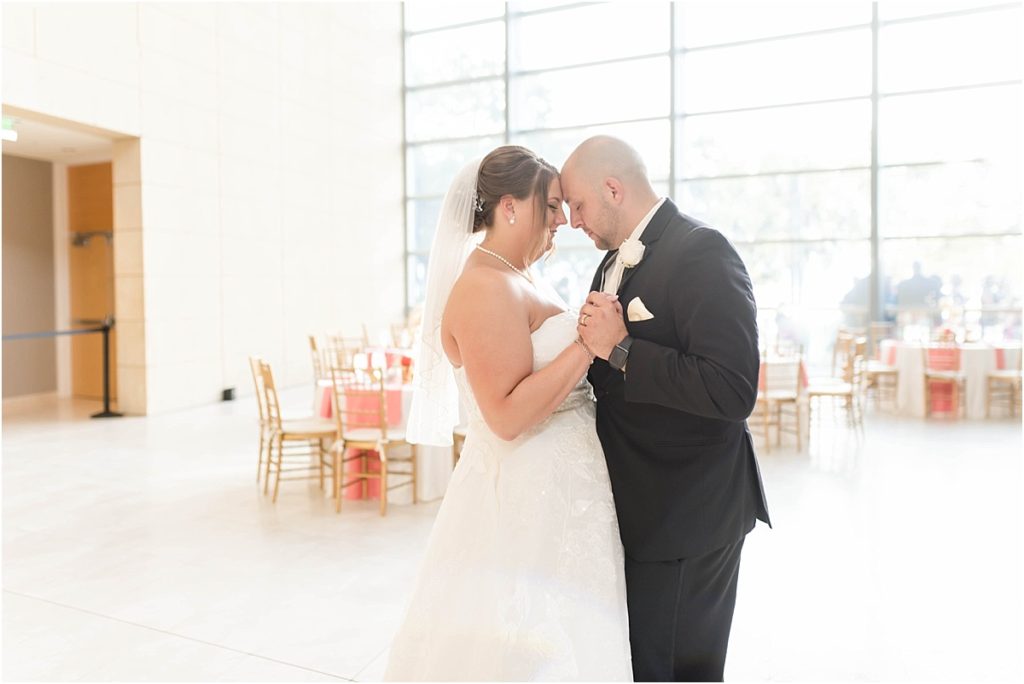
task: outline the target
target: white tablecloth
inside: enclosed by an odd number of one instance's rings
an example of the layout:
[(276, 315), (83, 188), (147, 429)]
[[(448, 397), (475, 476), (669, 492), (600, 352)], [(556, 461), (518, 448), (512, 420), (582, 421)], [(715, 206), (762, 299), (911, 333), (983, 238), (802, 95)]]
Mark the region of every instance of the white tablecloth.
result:
[[(896, 401), (897, 411), (904, 415), (923, 417), (925, 413), (924, 388), (924, 346), (920, 344), (906, 343), (893, 340), (884, 340), (879, 344), (880, 351), (879, 358), (884, 362), (891, 358), (898, 372)], [(966, 414), (968, 418), (985, 418), (986, 377), (989, 372), (997, 368), (997, 348), (988, 345), (978, 344), (960, 344), (960, 359), (961, 369), (965, 377), (965, 390)], [(1001, 347), (1005, 368), (1016, 368), (1021, 351), (1020, 346)]]

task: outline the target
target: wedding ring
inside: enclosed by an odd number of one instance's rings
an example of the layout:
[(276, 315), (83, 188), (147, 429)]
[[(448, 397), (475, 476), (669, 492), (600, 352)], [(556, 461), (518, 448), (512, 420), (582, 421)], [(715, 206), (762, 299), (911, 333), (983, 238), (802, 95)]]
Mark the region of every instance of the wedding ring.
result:
[(580, 319), (580, 325), (585, 326), (586, 326), (586, 320), (592, 315), (587, 313), (582, 313)]

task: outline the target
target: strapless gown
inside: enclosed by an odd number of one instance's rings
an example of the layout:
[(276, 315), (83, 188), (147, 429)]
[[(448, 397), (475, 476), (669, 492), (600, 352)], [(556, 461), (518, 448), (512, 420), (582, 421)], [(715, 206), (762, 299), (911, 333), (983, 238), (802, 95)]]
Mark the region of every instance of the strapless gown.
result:
[[(584, 376), (552, 416), (511, 442), (496, 437), (483, 420), (462, 369), (455, 372), (469, 416), (468, 432), (462, 453), (437, 516), (405, 618), (392, 644), (385, 679), (391, 681), (631, 681), (630, 657), (623, 553), (605, 458), (596, 432), (593, 393)], [(551, 362), (576, 336), (576, 314), (567, 311), (549, 318), (532, 335), (535, 370)]]

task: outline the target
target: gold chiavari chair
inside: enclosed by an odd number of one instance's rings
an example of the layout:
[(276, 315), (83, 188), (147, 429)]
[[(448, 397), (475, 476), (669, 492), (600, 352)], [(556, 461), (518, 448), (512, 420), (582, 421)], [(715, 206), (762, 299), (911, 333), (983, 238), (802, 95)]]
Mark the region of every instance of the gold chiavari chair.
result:
[(876, 360), (868, 360), (865, 370), (865, 390), (873, 392), (875, 408), (881, 409), (884, 400), (888, 401), (889, 405), (894, 409), (896, 408), (898, 381), (898, 369)]
[[(282, 419), (279, 399), (270, 364), (263, 360), (258, 360), (267, 418), (269, 441), (269, 451), (265, 473), (264, 494), (268, 491), (271, 473), (274, 469), (274, 491), (272, 500), (276, 503), (281, 480), (308, 479), (319, 476), (320, 486), (323, 490), (325, 466), (332, 469), (333, 465), (327, 458), (327, 451), (324, 447), (324, 441), (337, 438), (337, 433), (334, 421), (322, 418)], [(317, 469), (319, 474), (281, 478), (282, 473), (302, 471), (307, 472)], [(293, 460), (285, 461), (286, 448), (289, 456), (301, 456), (306, 458), (305, 465), (294, 465)], [(316, 464), (311, 464), (307, 461), (310, 455), (316, 455)], [(294, 447), (306, 447), (297, 452)]]
[[(370, 370), (333, 366), (330, 370), (333, 383), (333, 403), (335, 426), (338, 437), (331, 449), (334, 475), (333, 480), (336, 511), (340, 512), (343, 490), (358, 483), (366, 496), (369, 481), (378, 480), (380, 484), (380, 515), (386, 515), (389, 490), (411, 485), (413, 504), (417, 503), (416, 483), (417, 479), (416, 446), (405, 440), (404, 431), (388, 427), (387, 404), (383, 374), (379, 368)], [(357, 471), (347, 472), (346, 465), (358, 459), (361, 466)], [(379, 459), (379, 470), (370, 470), (370, 458)], [(398, 482), (392, 483), (391, 478), (397, 476)]]
[(801, 431), (800, 427), (801, 417), (800, 401), (801, 397), (801, 353), (785, 357), (771, 357), (763, 356), (761, 362), (764, 367), (765, 387), (758, 392), (755, 413), (760, 413), (760, 421), (754, 419), (755, 426), (759, 422), (764, 434), (766, 450), (770, 452), (771, 444), (771, 428), (776, 429), (776, 445), (781, 447), (781, 437), (783, 432), (795, 435), (798, 450), (802, 449)]
[(366, 323), (360, 325), (361, 333), (357, 335), (348, 336), (341, 334), (333, 334), (328, 336), (332, 346), (346, 346), (352, 348), (357, 348), (361, 350), (371, 346), (370, 337)]
[(324, 353), (319, 344), (315, 335), (310, 334), (308, 337), (310, 347), (313, 372), (315, 381), (318, 382), (325, 378)]
[(990, 417), (991, 409), (995, 406), (1006, 406), (1010, 417), (1015, 417), (1021, 412), (1022, 370), (1021, 362), (1024, 357), (1024, 350), (1017, 353), (1018, 366), (1014, 369), (997, 369), (988, 372), (986, 379), (986, 418)]
[(840, 329), (837, 334), (833, 349), (831, 368), (831, 376), (834, 378), (840, 378), (844, 373), (848, 365), (849, 359), (853, 353), (857, 338), (856, 335), (844, 329)]
[(311, 334), (308, 338), (310, 347), (312, 368), (314, 377), (313, 408), (314, 414), (319, 414), (322, 404), (329, 396), (328, 389), (330, 385), (330, 374), (326, 372), (331, 354), (331, 349), (323, 347), (318, 341), (316, 336)]
[(893, 409), (896, 408), (898, 380), (898, 370), (895, 365), (890, 365), (886, 360), (881, 358), (880, 344), (883, 340), (891, 338), (894, 331), (894, 324), (886, 322), (872, 322), (870, 326), (869, 347), (868, 352), (871, 358), (867, 360), (865, 370), (865, 391), (873, 393), (876, 408), (880, 409), (884, 399), (888, 399)]
[(329, 344), (326, 354), (326, 360), (325, 374), (330, 379), (330, 369), (335, 367), (344, 368), (355, 368), (355, 355), (364, 353), (369, 346), (365, 337), (346, 337), (339, 335), (330, 335)]
[(270, 425), (267, 416), (266, 399), (261, 368), (262, 358), (250, 355), (249, 360), (250, 369), (253, 379), (258, 408), (259, 422), (259, 444), (257, 474), (257, 484), (261, 481), (263, 473), (264, 453), (269, 462), (269, 449), (271, 438)]
[(879, 349), (879, 345), (882, 340), (893, 338), (895, 333), (895, 324), (887, 321), (875, 321), (870, 323), (869, 328), (869, 345), (868, 352), (869, 356), (878, 357)]
[(863, 406), (864, 378), (867, 343), (866, 337), (856, 337), (851, 340), (852, 344), (845, 358), (841, 376), (838, 380), (831, 378), (820, 381), (812, 380), (809, 384), (806, 393), (808, 400), (808, 420), (811, 421), (816, 399), (830, 398), (834, 406), (837, 400), (841, 400), (846, 411), (848, 421), (852, 426), (859, 427), (863, 426)]

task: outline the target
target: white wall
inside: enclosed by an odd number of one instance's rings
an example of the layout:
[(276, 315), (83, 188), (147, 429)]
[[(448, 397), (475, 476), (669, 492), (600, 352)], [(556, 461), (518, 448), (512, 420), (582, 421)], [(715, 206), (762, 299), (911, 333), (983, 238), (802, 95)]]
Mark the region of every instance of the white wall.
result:
[(306, 333), (382, 328), (402, 316), (402, 230), (401, 7), (399, 3), (148, 3), (3, 4), (3, 104), (83, 123), (141, 140), (115, 145), (115, 187), (140, 189), (141, 193), (115, 191), (115, 217), (122, 254), (117, 256), (119, 345), (129, 351), (118, 363), (126, 382), (144, 390), (145, 411), (150, 413), (215, 401), (225, 386), (251, 391), (246, 355), (260, 352), (272, 362), (281, 385), (310, 381)]

